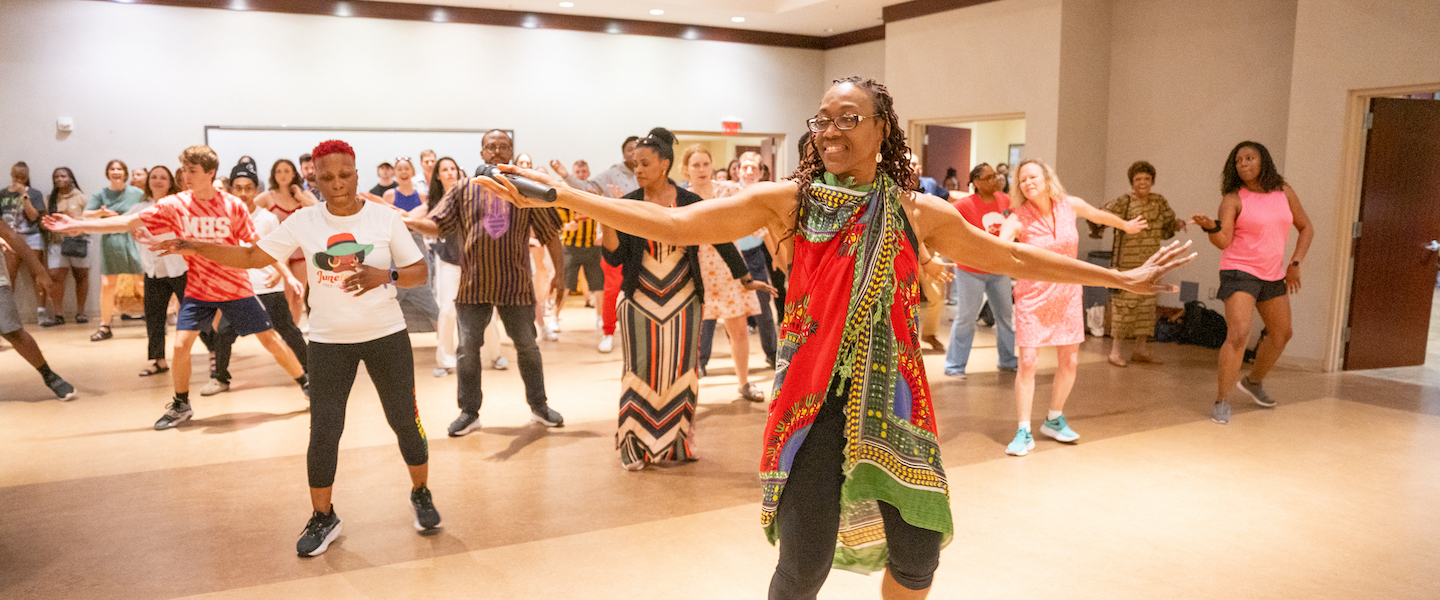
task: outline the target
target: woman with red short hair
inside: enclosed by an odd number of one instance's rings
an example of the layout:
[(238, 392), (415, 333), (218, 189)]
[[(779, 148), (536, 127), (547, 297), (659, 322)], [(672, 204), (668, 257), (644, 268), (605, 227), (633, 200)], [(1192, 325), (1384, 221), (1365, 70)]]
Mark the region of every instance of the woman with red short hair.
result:
[(427, 267), (419, 250), (396, 210), (358, 198), (354, 149), (344, 142), (333, 140), (322, 143), (312, 151), (318, 185), (328, 202), (299, 210), (251, 247), (225, 246), (185, 240), (169, 240), (156, 247), (177, 254), (195, 254), (237, 268), (260, 268), (287, 258), (297, 249), (303, 251), (311, 303), (309, 357), (311, 389), (311, 432), (307, 461), (313, 513), (296, 546), (300, 557), (322, 554), (341, 532), (341, 522), (330, 503), (348, 395), (362, 360), (377, 391), (387, 419), (397, 438), (412, 480), (411, 502), (416, 516), (415, 527), (423, 533), (434, 532), (442, 523), (426, 485), (428, 474), (428, 443), (416, 409), (413, 356), (404, 319), (393, 287), (414, 287), (427, 281)]

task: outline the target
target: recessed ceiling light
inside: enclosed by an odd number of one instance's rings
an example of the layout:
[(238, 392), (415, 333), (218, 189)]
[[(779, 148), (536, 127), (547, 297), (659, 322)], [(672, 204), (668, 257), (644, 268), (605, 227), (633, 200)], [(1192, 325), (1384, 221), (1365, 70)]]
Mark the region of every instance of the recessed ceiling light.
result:
[(563, 8), (569, 8), (574, 7), (574, 3), (572, 2), (561, 2), (560, 1), (559, 6)]
[(623, 33), (622, 27), (617, 23), (611, 22), (606, 28), (606, 33), (613, 34), (619, 34)]
[(663, 15), (664, 11), (660, 9), (653, 9), (648, 12), (653, 15)]
[(738, 17), (732, 17), (731, 21), (733, 22), (740, 23), (745, 21), (745, 17), (740, 17), (736, 16)]

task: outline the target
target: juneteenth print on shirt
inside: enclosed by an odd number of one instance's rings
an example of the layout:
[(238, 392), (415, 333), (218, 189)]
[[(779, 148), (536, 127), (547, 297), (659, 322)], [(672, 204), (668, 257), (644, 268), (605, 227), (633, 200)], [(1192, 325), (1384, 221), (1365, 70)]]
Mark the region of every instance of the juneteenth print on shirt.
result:
[(344, 280), (358, 272), (361, 264), (388, 271), (394, 265), (406, 267), (424, 259), (396, 210), (367, 202), (357, 214), (343, 217), (331, 214), (325, 204), (300, 209), (256, 244), (271, 257), (289, 257), (297, 247), (304, 252), (311, 307), (309, 339), (320, 343), (347, 344), (367, 342), (405, 329), (404, 317), (395, 298), (396, 288), (387, 284), (359, 295), (344, 290)]

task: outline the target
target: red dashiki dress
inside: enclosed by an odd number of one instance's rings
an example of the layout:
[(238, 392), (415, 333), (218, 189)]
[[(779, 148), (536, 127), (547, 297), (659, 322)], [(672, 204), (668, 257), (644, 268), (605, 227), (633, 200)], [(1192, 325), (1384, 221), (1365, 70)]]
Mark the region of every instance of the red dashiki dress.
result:
[(864, 573), (885, 569), (887, 555), (883, 524), (877, 501), (894, 505), (909, 524), (943, 533), (947, 543), (953, 531), (947, 486), (938, 446), (935, 416), (918, 340), (917, 307), (921, 299), (916, 248), (900, 199), (905, 191), (882, 172), (872, 186), (845, 187), (828, 173), (811, 185), (802, 223), (797, 223), (793, 263), (760, 470), (764, 489), (761, 520), (772, 544), (777, 541), (776, 512), (794, 458), (831, 389), (842, 390), (845, 442), (841, 518), (834, 567)]

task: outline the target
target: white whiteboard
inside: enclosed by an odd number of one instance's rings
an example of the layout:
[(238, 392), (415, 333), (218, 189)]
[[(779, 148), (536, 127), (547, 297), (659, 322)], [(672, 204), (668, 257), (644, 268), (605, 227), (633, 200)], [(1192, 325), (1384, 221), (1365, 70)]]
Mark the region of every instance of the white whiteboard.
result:
[[(297, 163), (300, 155), (311, 151), (319, 142), (331, 139), (343, 140), (355, 148), (359, 175), (359, 191), (366, 191), (378, 183), (375, 167), (382, 162), (393, 162), (400, 157), (411, 158), (418, 172), (420, 151), (433, 148), (438, 158), (451, 157), (458, 162), (463, 172), (471, 172), (481, 161), (482, 136), (490, 129), (470, 130), (369, 129), (206, 126), (206, 144), (218, 153), (221, 165), (218, 176), (227, 176), (241, 156), (248, 155), (255, 159), (262, 180), (268, 180), (272, 166), (277, 159), (286, 158)], [(417, 178), (426, 176), (417, 172)]]

